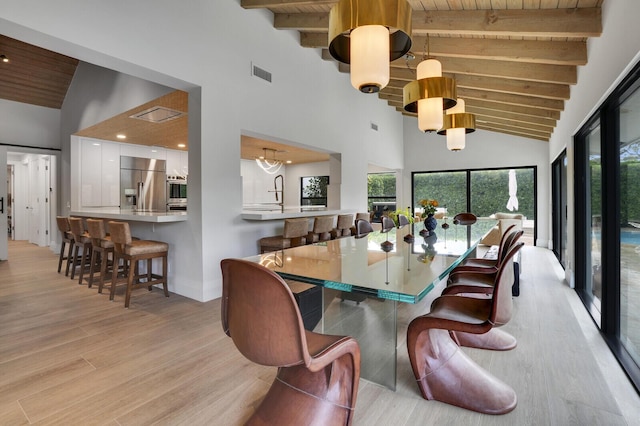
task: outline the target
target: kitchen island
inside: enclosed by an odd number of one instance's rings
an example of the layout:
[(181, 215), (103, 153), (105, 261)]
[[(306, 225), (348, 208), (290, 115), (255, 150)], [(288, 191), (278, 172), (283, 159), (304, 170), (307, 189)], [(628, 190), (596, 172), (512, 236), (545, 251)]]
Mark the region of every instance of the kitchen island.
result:
[(243, 207), (241, 214), (241, 218), (245, 220), (256, 221), (280, 220), (282, 219), (308, 217), (311, 218), (319, 216), (337, 215), (341, 214), (354, 213), (353, 211), (337, 210), (328, 210), (324, 207), (310, 206), (291, 206), (283, 209), (277, 208)]
[(119, 208), (109, 208), (105, 209), (97, 208), (83, 208), (85, 209), (75, 210), (70, 212), (71, 216), (127, 221), (155, 223), (170, 223), (187, 221), (188, 217), (186, 211), (149, 212), (128, 210), (122, 210)]

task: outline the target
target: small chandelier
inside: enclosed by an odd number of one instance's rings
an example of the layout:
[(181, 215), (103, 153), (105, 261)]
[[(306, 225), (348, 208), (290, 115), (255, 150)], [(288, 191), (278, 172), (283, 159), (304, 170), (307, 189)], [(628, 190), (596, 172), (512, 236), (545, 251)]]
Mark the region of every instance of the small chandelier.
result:
[(457, 92), (455, 80), (451, 78), (442, 76), (442, 66), (440, 62), (430, 57), (429, 36), (427, 35), (425, 57), (416, 68), (416, 79), (403, 87), (403, 102), (405, 111), (418, 114), (418, 128), (424, 132), (439, 131), (443, 126), (443, 113), (456, 105)]
[(465, 135), (475, 131), (475, 115), (470, 113), (465, 113), (465, 101), (462, 99), (457, 99), (457, 104), (447, 112), (444, 118), (444, 124), (442, 129), (437, 133), (440, 135), (446, 135), (447, 147), (450, 151), (459, 151), (465, 148)]
[(411, 19), (412, 9), (407, 0), (382, 0), (378, 1), (362, 0), (341, 0), (330, 10), (329, 21), (329, 51), (333, 58), (340, 62), (350, 65), (351, 85), (363, 93), (377, 93), (388, 84), (390, 77), (389, 62), (404, 56), (411, 48)]
[[(264, 171), (269, 174), (275, 174), (282, 168), (283, 162), (275, 158), (276, 150), (267, 148), (263, 148), (264, 154), (255, 160), (258, 166)], [(267, 151), (272, 152), (272, 158), (270, 159), (267, 158)]]

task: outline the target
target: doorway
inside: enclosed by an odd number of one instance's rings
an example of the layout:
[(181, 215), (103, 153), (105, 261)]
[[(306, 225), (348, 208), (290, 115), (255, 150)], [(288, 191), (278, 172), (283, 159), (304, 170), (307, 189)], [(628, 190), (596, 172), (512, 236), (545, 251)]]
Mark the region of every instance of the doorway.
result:
[(56, 239), (51, 233), (56, 229), (52, 227), (52, 214), (55, 210), (56, 155), (9, 151), (6, 155), (7, 184), (6, 189), (5, 206), (7, 229), (6, 238), (2, 236), (3, 244), (8, 240), (25, 240), (42, 247), (50, 246)]

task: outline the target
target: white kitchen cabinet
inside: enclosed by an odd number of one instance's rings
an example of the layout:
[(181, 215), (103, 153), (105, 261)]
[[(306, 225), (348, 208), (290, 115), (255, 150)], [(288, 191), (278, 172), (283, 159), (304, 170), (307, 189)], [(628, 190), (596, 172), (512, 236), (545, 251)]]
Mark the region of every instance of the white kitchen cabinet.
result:
[(120, 150), (121, 144), (108, 142), (103, 142), (102, 145), (102, 196), (102, 206), (117, 207), (120, 205)]
[(186, 176), (188, 173), (188, 152), (178, 150), (166, 149), (167, 157), (167, 175), (173, 175)]
[(186, 151), (180, 151), (180, 160), (181, 170), (183, 175), (188, 175), (189, 170), (188, 165), (188, 152)]
[(120, 184), (120, 144), (98, 140), (90, 139), (81, 139), (81, 162), (80, 166), (81, 170), (81, 206), (86, 207), (118, 207), (120, 202), (119, 198)]
[(80, 157), (81, 179), (81, 205), (84, 207), (99, 207), (102, 203), (102, 141), (87, 139), (81, 139), (81, 153)]

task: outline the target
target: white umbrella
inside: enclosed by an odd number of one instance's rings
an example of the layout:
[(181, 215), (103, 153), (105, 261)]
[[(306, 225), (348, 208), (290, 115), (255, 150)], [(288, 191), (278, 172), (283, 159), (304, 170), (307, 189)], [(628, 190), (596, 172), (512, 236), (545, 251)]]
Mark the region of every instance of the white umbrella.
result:
[(508, 210), (513, 211), (518, 209), (518, 200), (516, 195), (517, 193), (517, 183), (515, 170), (509, 170), (509, 198), (506, 207)]

